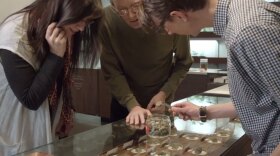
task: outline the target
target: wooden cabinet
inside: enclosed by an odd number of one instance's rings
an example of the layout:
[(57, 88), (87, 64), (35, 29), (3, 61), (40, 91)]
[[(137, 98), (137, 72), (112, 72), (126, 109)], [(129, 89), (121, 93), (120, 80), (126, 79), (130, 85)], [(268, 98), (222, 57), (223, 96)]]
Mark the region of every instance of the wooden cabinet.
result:
[(105, 81), (103, 77), (102, 73), (100, 69), (76, 69), (76, 70), (73, 75), (72, 95), (73, 99), (73, 103), (75, 107), (77, 112), (86, 114), (95, 115), (101, 116), (106, 118), (110, 116), (110, 110), (111, 96), (109, 91), (109, 87)]
[(251, 154), (252, 152), (251, 144), (252, 142), (251, 138), (245, 134), (246, 135), (244, 135), (236, 142), (227, 149), (221, 156), (247, 156)]
[(175, 93), (174, 101), (181, 99), (194, 95), (201, 93), (207, 90), (207, 84), (209, 83), (209, 79), (208, 79), (207, 75), (193, 74), (188, 74), (184, 80), (183, 80)]
[(190, 74), (190, 72), (182, 82), (175, 93), (175, 95), (174, 100), (176, 101), (194, 95), (200, 94), (208, 90), (224, 85), (224, 83), (218, 83), (214, 82), (214, 78), (217, 77), (222, 77), (218, 74)]
[[(95, 115), (99, 116), (103, 118), (110, 118), (110, 110), (111, 98), (110, 89), (108, 85), (104, 79), (103, 75), (100, 69), (76, 69), (73, 75), (72, 95), (73, 99), (73, 103), (75, 107), (77, 112), (91, 115)], [(176, 91), (174, 100), (178, 100), (194, 95), (199, 94), (209, 89), (209, 84), (211, 80), (208, 75), (192, 74), (188, 74)]]

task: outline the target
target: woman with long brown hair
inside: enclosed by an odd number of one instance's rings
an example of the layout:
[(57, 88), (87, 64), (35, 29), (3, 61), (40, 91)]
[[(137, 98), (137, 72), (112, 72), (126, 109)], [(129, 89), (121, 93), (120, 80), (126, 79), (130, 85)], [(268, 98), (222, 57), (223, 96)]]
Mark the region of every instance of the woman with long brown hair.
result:
[(11, 155), (42, 145), (52, 142), (54, 138), (61, 138), (67, 136), (73, 124), (73, 107), (70, 90), (72, 70), (79, 64), (92, 65), (95, 63), (95, 56), (99, 48), (96, 40), (97, 36), (99, 21), (102, 14), (102, 8), (100, 0), (36, 0), (36, 1), (17, 12), (7, 17), (0, 25), (0, 55), (1, 59), (0, 66), (0, 153), (1, 156)]

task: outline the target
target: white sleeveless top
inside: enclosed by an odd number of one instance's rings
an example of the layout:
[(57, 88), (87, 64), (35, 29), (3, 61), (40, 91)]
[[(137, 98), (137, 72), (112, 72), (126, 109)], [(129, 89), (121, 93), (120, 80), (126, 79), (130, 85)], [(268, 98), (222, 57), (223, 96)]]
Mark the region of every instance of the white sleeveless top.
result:
[[(0, 156), (9, 156), (21, 152), (32, 149), (32, 148), (47, 144), (51, 142), (54, 135), (52, 134), (49, 107), (47, 98), (43, 103), (38, 110), (34, 111), (30, 110), (23, 106), (20, 102), (16, 97), (10, 87), (4, 72), (2, 64), (0, 62)], [(30, 64), (35, 70), (39, 70), (39, 63), (36, 58), (31, 48), (28, 44), (26, 30), (26, 24), (23, 23), (24, 19), (28, 19), (22, 14), (18, 14), (20, 15), (15, 15), (6, 20), (5, 23), (0, 26), (0, 49), (5, 49), (10, 51), (19, 56)], [(56, 116), (55, 123), (57, 123), (59, 115), (61, 111), (59, 109)], [(60, 109), (61, 109), (61, 101), (60, 103)]]

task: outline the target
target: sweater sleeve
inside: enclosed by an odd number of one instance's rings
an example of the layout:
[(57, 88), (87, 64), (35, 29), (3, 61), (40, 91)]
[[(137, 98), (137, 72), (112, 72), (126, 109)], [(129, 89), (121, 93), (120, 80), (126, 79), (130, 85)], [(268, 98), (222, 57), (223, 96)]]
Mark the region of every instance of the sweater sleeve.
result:
[(102, 48), (102, 52), (100, 60), (101, 60), (101, 68), (105, 79), (108, 83), (110, 87), (111, 91), (111, 94), (117, 99), (119, 103), (125, 107), (130, 111), (133, 107), (138, 106), (140, 106), (129, 86), (122, 67), (116, 56), (112, 47), (108, 33), (105, 26), (104, 26), (99, 36), (103, 47)]
[(172, 72), (168, 80), (160, 90), (165, 92), (167, 97), (174, 93), (179, 85), (185, 77), (187, 74), (187, 73), (193, 62), (193, 60), (190, 53), (189, 41), (189, 37), (177, 36), (176, 35), (175, 42), (175, 47), (176, 49), (174, 59), (174, 67)]
[(37, 110), (46, 99), (52, 86), (63, 67), (63, 58), (62, 58), (51, 53), (48, 54), (46, 58), (39, 71), (35, 71), (31, 65), (23, 59), (17, 55), (9, 51), (4, 49), (0, 49), (1, 64), (3, 66), (6, 77), (11, 88), (15, 95), (22, 104), (26, 107), (31, 110)]

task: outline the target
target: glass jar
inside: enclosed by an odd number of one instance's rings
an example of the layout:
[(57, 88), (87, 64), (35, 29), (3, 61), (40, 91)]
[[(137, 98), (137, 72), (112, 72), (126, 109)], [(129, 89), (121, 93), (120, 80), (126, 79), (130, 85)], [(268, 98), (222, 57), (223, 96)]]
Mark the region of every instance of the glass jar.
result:
[(171, 121), (169, 116), (162, 114), (153, 114), (153, 115), (148, 117), (146, 121), (146, 127), (145, 125), (146, 133), (147, 137), (148, 135), (148, 145), (153, 146), (158, 145), (167, 140), (168, 140), (169, 137), (171, 133)]

